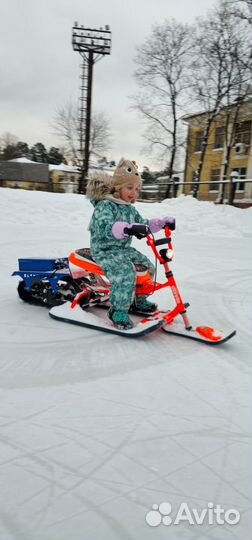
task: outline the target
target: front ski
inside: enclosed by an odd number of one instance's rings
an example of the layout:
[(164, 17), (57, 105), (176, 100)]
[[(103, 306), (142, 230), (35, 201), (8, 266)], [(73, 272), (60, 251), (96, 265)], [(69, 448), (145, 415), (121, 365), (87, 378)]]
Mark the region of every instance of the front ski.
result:
[(217, 345), (226, 342), (230, 339), (236, 334), (236, 330), (228, 331), (218, 330), (214, 328), (207, 326), (197, 326), (187, 330), (184, 325), (183, 321), (177, 319), (169, 324), (165, 324), (162, 328), (163, 331), (167, 333), (187, 338), (213, 345)]
[(108, 320), (96, 315), (88, 310), (84, 310), (77, 304), (73, 309), (70, 302), (66, 302), (60, 306), (53, 307), (49, 312), (49, 315), (53, 318), (57, 320), (73, 324), (96, 330), (131, 338), (135, 338), (145, 336), (159, 329), (163, 325), (163, 320), (147, 317), (136, 323), (132, 329), (126, 330), (121, 330), (113, 326), (112, 322)]

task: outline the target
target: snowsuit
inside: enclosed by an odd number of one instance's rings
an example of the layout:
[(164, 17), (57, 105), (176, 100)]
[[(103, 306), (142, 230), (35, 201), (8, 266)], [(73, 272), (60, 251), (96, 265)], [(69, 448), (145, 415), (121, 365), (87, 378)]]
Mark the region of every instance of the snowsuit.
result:
[(118, 240), (113, 236), (111, 231), (113, 224), (117, 221), (124, 221), (130, 223), (135, 223), (148, 224), (148, 220), (144, 219), (139, 213), (133, 205), (127, 203), (123, 204), (121, 200), (117, 202), (115, 198), (111, 197), (110, 199), (98, 200), (90, 200), (95, 208), (89, 227), (91, 235), (91, 253), (96, 262), (103, 267), (104, 271), (112, 286), (110, 294), (110, 302), (115, 310), (119, 310), (128, 311), (134, 298), (135, 285), (136, 281), (136, 271), (133, 263), (144, 264), (153, 275), (154, 267), (150, 260), (144, 255), (131, 246), (132, 237), (128, 237)]

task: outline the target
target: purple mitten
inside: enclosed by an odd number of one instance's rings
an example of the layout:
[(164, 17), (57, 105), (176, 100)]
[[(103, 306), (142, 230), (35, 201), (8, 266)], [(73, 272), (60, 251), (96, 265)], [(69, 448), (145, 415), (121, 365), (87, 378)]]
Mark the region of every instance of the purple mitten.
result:
[(116, 222), (115, 222), (112, 227), (112, 234), (117, 240), (122, 239), (128, 237), (128, 234), (124, 232), (124, 230), (127, 226), (127, 228), (131, 228), (132, 226), (133, 225), (126, 222), (120, 221)]
[(165, 227), (167, 225), (171, 230), (175, 230), (176, 224), (176, 219), (174, 217), (170, 216), (165, 216), (167, 217), (162, 218), (163, 223), (163, 227)]
[(153, 218), (149, 220), (149, 228), (151, 232), (151, 233), (155, 233), (161, 230), (163, 226), (163, 220), (158, 218)]
[(175, 224), (176, 222), (174, 217), (172, 217), (166, 216), (168, 217), (160, 218), (153, 218), (149, 220), (149, 226), (151, 233), (155, 233), (159, 231), (167, 225), (169, 226), (171, 230), (174, 230), (175, 228)]

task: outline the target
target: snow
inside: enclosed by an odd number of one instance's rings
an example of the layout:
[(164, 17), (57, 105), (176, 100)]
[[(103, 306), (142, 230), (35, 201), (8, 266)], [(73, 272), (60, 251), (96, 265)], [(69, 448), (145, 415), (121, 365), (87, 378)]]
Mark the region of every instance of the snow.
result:
[[(109, 176), (113, 175), (113, 174), (115, 167), (111, 167), (107, 166), (104, 164), (90, 164), (90, 168), (89, 172), (91, 176), (92, 175), (99, 173), (103, 173)], [(49, 164), (49, 170), (51, 171), (56, 170), (64, 172), (73, 173), (77, 173), (79, 172), (79, 168), (75, 166), (66, 165), (63, 163), (59, 165)]]
[(49, 170), (51, 171), (56, 170), (64, 172), (72, 173), (76, 173), (80, 171), (79, 170), (78, 167), (74, 166), (67, 165), (63, 163), (62, 163), (58, 165), (54, 164), (49, 164)]
[[(137, 208), (146, 217), (174, 215), (178, 221), (173, 240), (175, 255), (172, 267), (185, 301), (190, 301), (189, 317), (196, 323), (237, 329), (237, 337), (216, 348), (166, 334), (162, 331), (138, 340), (131, 340), (61, 323), (50, 318), (46, 308), (24, 304), (16, 294), (17, 278), (11, 277), (12, 271), (17, 270), (17, 257), (63, 257), (74, 249), (89, 245), (88, 225), (93, 208), (85, 197), (73, 194), (55, 194), (1, 188), (0, 193), (1, 250), (0, 379), (1, 404), (0, 419), (0, 540), (137, 540), (142, 539), (203, 540), (250, 539), (252, 486), (251, 455), (251, 265), (252, 208), (245, 210), (198, 201), (189, 197), (167, 200), (160, 204), (138, 203)], [(210, 503), (241, 512), (241, 521), (235, 525), (213, 523), (168, 525), (162, 523), (154, 528), (147, 524), (146, 516), (154, 506), (166, 502), (172, 505), (172, 515), (183, 501), (200, 512)], [(155, 295), (161, 308), (168, 308), (172, 298), (164, 291)], [(150, 254), (144, 240), (133, 242), (143, 253)]]
[(36, 162), (31, 160), (25, 157), (19, 157), (21, 158), (17, 158), (9, 160), (7, 160), (11, 162), (22, 163), (38, 163)]

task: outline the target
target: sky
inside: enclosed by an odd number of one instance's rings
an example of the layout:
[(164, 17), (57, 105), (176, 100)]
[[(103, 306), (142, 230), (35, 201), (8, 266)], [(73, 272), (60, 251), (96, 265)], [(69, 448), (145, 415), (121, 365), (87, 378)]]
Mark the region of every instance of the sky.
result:
[(78, 102), (79, 91), (80, 57), (78, 53), (73, 51), (71, 43), (72, 27), (75, 21), (87, 27), (98, 28), (109, 24), (112, 34), (112, 44), (111, 55), (103, 57), (95, 66), (94, 71), (92, 106), (92, 112), (103, 112), (110, 121), (113, 140), (111, 148), (107, 153), (108, 159), (118, 160), (123, 156), (129, 159), (135, 159), (140, 166), (158, 167), (157, 159), (143, 152), (145, 124), (131, 108), (131, 96), (137, 92), (137, 86), (134, 79), (136, 47), (141, 45), (150, 34), (153, 23), (161, 24), (166, 19), (174, 18), (181, 22), (192, 22), (196, 16), (204, 16), (211, 7), (215, 4), (215, 0), (195, 0), (191, 3), (187, 0), (126, 0), (64, 0), (12, 0), (1, 3), (0, 24), (0, 137), (7, 132), (14, 134), (21, 140), (31, 145), (41, 141), (45, 146), (61, 146), (62, 142), (52, 129), (52, 122), (58, 110), (70, 102), (74, 103)]

